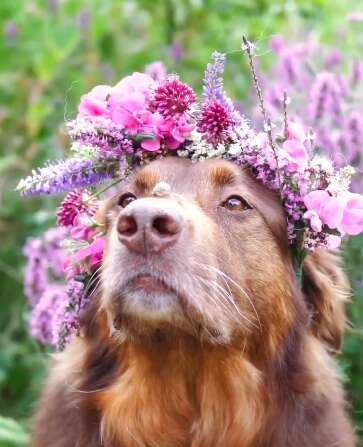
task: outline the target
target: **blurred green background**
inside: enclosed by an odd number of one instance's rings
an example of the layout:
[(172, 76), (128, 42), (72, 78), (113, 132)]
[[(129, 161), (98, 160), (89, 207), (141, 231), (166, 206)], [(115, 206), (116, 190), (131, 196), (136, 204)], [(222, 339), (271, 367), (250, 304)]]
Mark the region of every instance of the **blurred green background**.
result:
[[(242, 34), (248, 35), (250, 40), (257, 41), (262, 65), (268, 66), (272, 61), (267, 42), (275, 34), (282, 34), (292, 40), (301, 38), (303, 30), (315, 32), (326, 44), (341, 49), (348, 58), (362, 56), (362, 23), (348, 23), (346, 14), (363, 9), (362, 0), (275, 1), (271, 0), (72, 0), (0, 0), (0, 335), (0, 447), (27, 445), (27, 420), (38, 395), (45, 372), (49, 353), (27, 335), (27, 306), (22, 289), (23, 258), (21, 248), (27, 236), (37, 235), (54, 222), (55, 201), (48, 199), (22, 199), (13, 190), (18, 180), (47, 159), (58, 157), (67, 150), (67, 142), (62, 125), (64, 119), (74, 116), (80, 96), (99, 83), (112, 84), (125, 75), (135, 70), (142, 71), (146, 65), (156, 60), (164, 61), (169, 72), (179, 72), (184, 80), (200, 91), (203, 71), (213, 49), (225, 52), (239, 50)], [(363, 432), (363, 358), (361, 354), (363, 335), (363, 280), (362, 276), (363, 238), (357, 238), (347, 243), (345, 248), (346, 266), (356, 293), (349, 310), (352, 327), (347, 336), (343, 355), (340, 361), (350, 398), (353, 403), (351, 411), (359, 430)], [(231, 95), (243, 103), (250, 85), (249, 74), (243, 57), (236, 51), (229, 64), (226, 75), (226, 86)]]

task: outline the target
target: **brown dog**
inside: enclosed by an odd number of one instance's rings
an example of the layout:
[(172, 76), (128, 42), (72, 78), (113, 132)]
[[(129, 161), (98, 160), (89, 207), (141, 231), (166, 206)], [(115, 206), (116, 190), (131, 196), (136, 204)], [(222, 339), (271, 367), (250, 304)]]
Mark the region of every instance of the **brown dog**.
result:
[(169, 158), (148, 165), (122, 185), (120, 193), (105, 205), (104, 219), (108, 229), (108, 243), (97, 293), (84, 318), (82, 332), (63, 353), (56, 355), (48, 383), (34, 422), (32, 447), (351, 447), (355, 445), (353, 429), (345, 413), (345, 402), (332, 354), (340, 345), (345, 325), (344, 304), (347, 294), (347, 283), (336, 256), (326, 253), (311, 253), (305, 262), (303, 292), (297, 286), (287, 243), (287, 232), (283, 210), (274, 194), (263, 187), (246, 172), (232, 164), (221, 160), (194, 164), (188, 160)]

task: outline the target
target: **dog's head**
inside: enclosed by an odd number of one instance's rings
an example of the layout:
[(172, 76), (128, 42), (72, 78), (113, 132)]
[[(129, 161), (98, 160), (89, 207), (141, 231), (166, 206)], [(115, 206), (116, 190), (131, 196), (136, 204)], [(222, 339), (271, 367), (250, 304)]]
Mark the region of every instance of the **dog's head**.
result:
[[(297, 290), (288, 248), (286, 221), (282, 207), (276, 195), (262, 186), (246, 171), (227, 161), (217, 160), (194, 164), (189, 160), (171, 157), (148, 164), (123, 183), (118, 194), (107, 202), (104, 212), (108, 229), (108, 241), (102, 272), (102, 288), (101, 307), (106, 310), (111, 331), (125, 338), (181, 337), (195, 337), (207, 343), (228, 344), (234, 342), (250, 345), (261, 337), (272, 349), (288, 331), (299, 307), (303, 314), (308, 305), (297, 304), (301, 295)], [(316, 280), (310, 270), (306, 290)], [(314, 296), (309, 305), (314, 306)]]

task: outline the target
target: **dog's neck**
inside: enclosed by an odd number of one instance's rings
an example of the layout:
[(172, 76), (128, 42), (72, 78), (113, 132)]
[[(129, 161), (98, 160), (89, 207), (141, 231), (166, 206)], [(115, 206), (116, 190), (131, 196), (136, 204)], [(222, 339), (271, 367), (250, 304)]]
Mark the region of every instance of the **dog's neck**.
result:
[(262, 395), (261, 377), (259, 371), (243, 358), (241, 352), (234, 349), (217, 347), (202, 347), (185, 340), (175, 344), (173, 349), (165, 344), (146, 347), (131, 343), (125, 342), (120, 350), (121, 358), (118, 376), (111, 385), (97, 395), (97, 407), (100, 413), (103, 438), (126, 446), (139, 445), (147, 445), (147, 440), (153, 439), (155, 445), (192, 445), (192, 441), (198, 445), (208, 446), (213, 445), (224, 435), (225, 445), (237, 445), (238, 440), (245, 439), (247, 443), (254, 438), (259, 429), (265, 400)]
[[(240, 340), (233, 345), (215, 345), (203, 343), (190, 336), (180, 337), (168, 337), (160, 333), (146, 340), (128, 339), (122, 342), (111, 339), (105, 316), (101, 319), (99, 312), (97, 322), (91, 324), (85, 338), (89, 338), (86, 381), (81, 388), (90, 392), (87, 405), (96, 408), (105, 445), (120, 445), (124, 446), (147, 445), (151, 438), (155, 445), (206, 446), (216, 445), (223, 438), (223, 445), (239, 445), (242, 438), (246, 447), (254, 445), (264, 427), (277, 392), (273, 383), (268, 383), (266, 378), (274, 376), (264, 358), (268, 357), (252, 351)], [(284, 383), (289, 383), (289, 365), (282, 352), (273, 354), (268, 343), (263, 349), (268, 349), (270, 358), (276, 357), (278, 363), (283, 365)], [(295, 370), (298, 351), (296, 342), (290, 352), (291, 369)]]

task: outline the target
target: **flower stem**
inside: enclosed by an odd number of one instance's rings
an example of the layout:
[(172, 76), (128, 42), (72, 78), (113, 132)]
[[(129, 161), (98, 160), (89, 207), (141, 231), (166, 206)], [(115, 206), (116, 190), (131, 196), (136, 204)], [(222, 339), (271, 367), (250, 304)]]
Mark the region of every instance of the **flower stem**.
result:
[(91, 195), (85, 200), (83, 201), (86, 203), (91, 200), (98, 197), (103, 193), (112, 187), (121, 182), (122, 178), (120, 178), (122, 177), (118, 178), (109, 184), (97, 191), (93, 194)]

